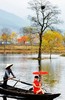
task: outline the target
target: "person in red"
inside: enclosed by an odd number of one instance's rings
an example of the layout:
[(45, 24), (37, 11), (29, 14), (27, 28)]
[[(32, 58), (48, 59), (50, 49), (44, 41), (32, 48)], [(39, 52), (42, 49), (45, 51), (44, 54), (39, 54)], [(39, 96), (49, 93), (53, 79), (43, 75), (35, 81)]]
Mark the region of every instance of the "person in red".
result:
[(34, 94), (44, 94), (44, 92), (41, 87), (41, 82), (39, 82), (39, 77), (37, 76), (34, 77), (33, 86), (33, 90)]

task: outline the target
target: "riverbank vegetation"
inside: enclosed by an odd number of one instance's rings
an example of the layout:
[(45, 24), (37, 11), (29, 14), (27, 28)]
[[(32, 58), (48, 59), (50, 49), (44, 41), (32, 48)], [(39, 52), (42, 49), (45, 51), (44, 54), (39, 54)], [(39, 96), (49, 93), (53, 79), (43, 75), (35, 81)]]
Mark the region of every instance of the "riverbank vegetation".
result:
[[(0, 48), (0, 53), (4, 54), (7, 53), (13, 53), (11, 54), (18, 53), (18, 54), (21, 53), (26, 54), (39, 53), (39, 37), (38, 33), (34, 34), (31, 34), (31, 33), (21, 36), (18, 38), (16, 33), (14, 32), (9, 35), (5, 33), (3, 33), (0, 37), (0, 43), (1, 41)], [(49, 54), (56, 53), (63, 53), (64, 55), (65, 51), (65, 35), (62, 35), (60, 32), (48, 30), (46, 31), (45, 32), (42, 37), (42, 41), (41, 50), (42, 53), (51, 53)]]
[[(25, 54), (29, 54), (38, 53), (39, 49), (39, 46), (37, 45), (27, 45), (29, 46), (25, 45), (14, 45), (8, 44), (10, 45), (5, 45), (5, 49), (4, 50), (4, 45), (0, 45), (0, 54), (22, 54), (20, 53)], [(65, 53), (65, 49), (63, 48), (57, 47), (59, 48), (55, 47), (55, 49), (54, 47), (51, 53), (52, 55), (52, 53), (57, 54), (64, 54)], [(42, 53), (50, 53), (49, 49), (47, 47), (45, 50), (45, 47), (44, 49), (42, 45)]]
[[(37, 53), (38, 55), (39, 51), (39, 34), (37, 33), (33, 34), (28, 32), (25, 36), (25, 34), (22, 36), (18, 37), (16, 33), (14, 32), (8, 35), (7, 33), (3, 33), (0, 37), (0, 54), (9, 54), (7, 53), (12, 54), (18, 54), (16, 53), (20, 54), (22, 53), (23, 54), (30, 54)], [(42, 36), (42, 42), (41, 49), (41, 53), (46, 53), (50, 54), (50, 57), (52, 53), (56, 53), (65, 54), (65, 35), (63, 35), (60, 33), (61, 32), (48, 30), (46, 31), (45, 32)], [(28, 30), (30, 29), (29, 27)]]

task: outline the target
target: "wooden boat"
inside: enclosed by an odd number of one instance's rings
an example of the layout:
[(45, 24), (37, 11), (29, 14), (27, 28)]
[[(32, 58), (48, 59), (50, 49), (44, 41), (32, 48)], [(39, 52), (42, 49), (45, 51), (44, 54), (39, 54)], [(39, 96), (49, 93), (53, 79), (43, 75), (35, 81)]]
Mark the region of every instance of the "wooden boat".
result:
[(36, 99), (45, 100), (52, 100), (59, 96), (60, 94), (61, 93), (54, 94), (50, 93), (40, 94), (35, 94), (31, 91), (30, 90), (22, 89), (11, 86), (7, 85), (7, 87), (5, 88), (3, 88), (1, 82), (0, 85), (0, 94), (3, 94), (7, 96), (11, 96), (15, 98), (16, 97), (17, 99), (17, 97), (22, 99), (23, 98), (27, 100), (28, 98), (28, 100), (32, 100), (36, 98)]

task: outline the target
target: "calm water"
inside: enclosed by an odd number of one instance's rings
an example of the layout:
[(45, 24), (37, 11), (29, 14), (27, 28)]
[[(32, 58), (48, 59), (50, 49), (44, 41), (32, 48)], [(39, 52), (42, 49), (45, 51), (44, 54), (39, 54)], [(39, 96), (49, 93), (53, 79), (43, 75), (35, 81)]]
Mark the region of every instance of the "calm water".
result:
[[(54, 100), (65, 100), (65, 57), (62, 57), (58, 55), (52, 55), (52, 59), (51, 60), (49, 59), (43, 59), (41, 62), (41, 66), (42, 70), (48, 71), (50, 73), (47, 75), (42, 75), (42, 80), (44, 89), (48, 92), (55, 93), (61, 93), (61, 96), (60, 96)], [(38, 62), (37, 60), (29, 59), (30, 58), (37, 57), (37, 55), (30, 55), (14, 54), (8, 54), (6, 55), (0, 54), (0, 79), (1, 81), (3, 77), (6, 64), (10, 63), (14, 64), (13, 65), (12, 69), (15, 75), (16, 75), (16, 79), (21, 79), (19, 80), (27, 82), (32, 83), (34, 77), (35, 76), (31, 73), (38, 70)], [(17, 83), (16, 87), (24, 88), (28, 89), (31, 87), (20, 83)], [(9, 84), (13, 86), (14, 86), (15, 82), (16, 81), (9, 80), (8, 83)], [(42, 57), (49, 57), (49, 55), (42, 55)], [(16, 99), (8, 98), (6, 99), (9, 100), (14, 100)], [(3, 100), (2, 96), (1, 98), (0, 96), (0, 100)]]

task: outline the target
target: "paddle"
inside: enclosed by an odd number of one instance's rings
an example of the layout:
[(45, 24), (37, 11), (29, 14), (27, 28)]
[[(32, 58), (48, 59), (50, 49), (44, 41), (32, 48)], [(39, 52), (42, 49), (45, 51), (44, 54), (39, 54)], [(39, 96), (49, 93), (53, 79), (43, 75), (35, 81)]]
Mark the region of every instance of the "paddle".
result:
[(16, 82), (13, 86), (14, 88), (15, 86), (18, 82), (20, 79), (17, 81)]
[[(15, 86), (18, 82), (28, 85), (32, 86), (32, 84), (25, 82), (12, 78), (8, 78), (10, 79), (6, 79), (5, 81), (7, 80), (11, 80), (18, 81), (13, 85)], [(2, 80), (1, 80), (0, 83), (4, 81)]]
[(13, 80), (24, 84), (32, 86), (32, 84), (25, 82), (15, 79), (11, 79)]

